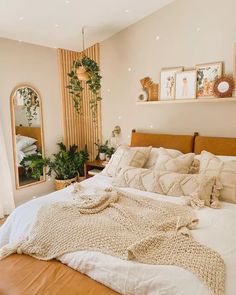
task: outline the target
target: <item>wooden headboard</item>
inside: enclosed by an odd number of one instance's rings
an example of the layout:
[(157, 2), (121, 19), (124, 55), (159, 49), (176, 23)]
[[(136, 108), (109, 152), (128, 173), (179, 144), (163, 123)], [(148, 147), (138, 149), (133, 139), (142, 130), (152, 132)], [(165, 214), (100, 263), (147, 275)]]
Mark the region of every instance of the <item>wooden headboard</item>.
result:
[(194, 140), (195, 136), (189, 135), (175, 135), (163, 134), (159, 134), (139, 133), (134, 130), (132, 131), (131, 146), (134, 147), (143, 146), (162, 147), (172, 149), (176, 149), (182, 152), (183, 153), (189, 153), (193, 151), (194, 147)]
[(160, 134), (141, 133), (134, 130), (132, 132), (131, 145), (132, 147), (144, 146), (161, 147), (180, 150), (181, 152), (186, 153), (195, 152), (193, 153), (200, 154), (204, 150), (212, 153), (216, 155), (229, 156), (236, 156), (236, 138), (214, 137), (209, 137), (199, 136), (197, 132), (193, 136), (189, 135), (182, 135)]
[(194, 151), (196, 154), (200, 154), (203, 150), (205, 150), (212, 153), (216, 155), (235, 156), (236, 156), (236, 138), (215, 137), (196, 136), (195, 141), (194, 147)]
[(15, 127), (16, 133), (16, 135), (19, 134), (23, 136), (32, 137), (30, 138), (34, 138), (38, 141), (35, 143), (39, 149), (42, 149), (42, 143), (43, 141), (41, 132), (41, 128), (39, 127), (29, 127), (21, 126), (17, 126)]

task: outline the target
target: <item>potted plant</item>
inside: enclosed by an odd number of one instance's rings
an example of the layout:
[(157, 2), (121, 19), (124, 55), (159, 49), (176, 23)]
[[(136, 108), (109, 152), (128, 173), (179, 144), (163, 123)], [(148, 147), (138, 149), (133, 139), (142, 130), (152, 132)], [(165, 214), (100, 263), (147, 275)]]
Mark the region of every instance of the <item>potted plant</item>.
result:
[(111, 157), (114, 153), (115, 152), (115, 148), (113, 147), (107, 147), (106, 154), (106, 161), (109, 161)]
[(69, 79), (69, 85), (66, 86), (73, 99), (75, 111), (79, 114), (83, 113), (82, 112), (83, 97), (84, 85), (80, 82), (84, 80), (92, 94), (90, 100), (90, 108), (92, 112), (92, 118), (95, 123), (97, 118), (98, 102), (102, 100), (100, 95), (101, 83), (100, 68), (98, 64), (93, 60), (87, 56), (83, 56), (82, 58), (73, 62), (73, 66), (72, 70), (68, 73)]
[(106, 140), (105, 144), (95, 143), (96, 146), (98, 151), (98, 156), (97, 154), (96, 160), (97, 160), (101, 159), (99, 160), (104, 161), (106, 158), (106, 153), (109, 147), (108, 146), (108, 140)]
[(88, 153), (86, 145), (84, 150), (78, 151), (78, 146), (74, 145), (70, 146), (68, 150), (63, 143), (58, 143), (59, 149), (58, 153), (54, 154), (52, 159), (48, 158), (44, 158), (41, 156), (34, 156), (25, 157), (21, 163), (22, 166), (26, 168), (27, 174), (34, 178), (38, 178), (39, 176), (43, 174), (43, 169), (47, 167), (48, 168), (47, 175), (51, 176), (53, 173), (55, 176), (55, 186), (56, 190), (64, 188), (73, 183), (77, 181), (78, 175), (82, 177), (84, 176), (84, 164), (87, 159), (88, 161)]

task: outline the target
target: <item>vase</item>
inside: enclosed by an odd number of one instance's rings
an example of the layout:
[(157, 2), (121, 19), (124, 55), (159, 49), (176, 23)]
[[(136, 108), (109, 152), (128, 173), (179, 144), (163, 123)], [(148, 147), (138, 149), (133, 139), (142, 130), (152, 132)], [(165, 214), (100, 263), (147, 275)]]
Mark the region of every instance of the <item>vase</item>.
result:
[(104, 153), (99, 153), (99, 157), (101, 161), (104, 161), (106, 158), (106, 154)]

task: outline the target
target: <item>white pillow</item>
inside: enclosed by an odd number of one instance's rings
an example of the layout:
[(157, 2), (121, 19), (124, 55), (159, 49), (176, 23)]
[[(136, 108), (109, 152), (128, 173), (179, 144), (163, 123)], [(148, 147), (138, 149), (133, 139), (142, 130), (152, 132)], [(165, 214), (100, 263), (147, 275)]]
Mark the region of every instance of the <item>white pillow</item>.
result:
[[(152, 148), (148, 159), (145, 165), (144, 164), (144, 168), (151, 169), (153, 169), (154, 168), (158, 158), (159, 154), (161, 148)], [(171, 156), (176, 157), (183, 154), (179, 151), (174, 149), (166, 149), (169, 153)]]
[(193, 153), (183, 154), (177, 155), (177, 156), (170, 152), (166, 149), (162, 148), (160, 148), (158, 157), (154, 169), (158, 171), (174, 172), (179, 173), (188, 174), (189, 172), (194, 159), (195, 154)]
[(37, 150), (37, 146), (34, 144), (30, 146), (23, 149), (23, 151), (24, 153), (33, 151)]
[[(224, 162), (229, 161), (236, 160), (236, 156), (223, 156), (219, 155), (219, 156), (217, 155), (213, 155), (222, 161)], [(201, 154), (197, 154), (199, 155), (195, 155), (195, 159), (200, 160), (201, 158)]]
[(138, 168), (142, 168), (144, 166), (148, 159), (150, 154), (151, 148), (152, 147), (128, 147), (122, 146), (117, 149), (117, 150), (112, 156), (110, 160), (103, 171), (102, 170), (102, 175), (110, 176), (112, 177), (116, 176), (123, 167), (130, 166)]
[[(221, 156), (220, 157), (205, 151), (202, 151), (200, 159), (200, 174), (203, 174), (218, 177), (223, 187), (220, 198), (223, 201), (232, 203), (236, 203), (236, 161), (234, 156), (232, 161), (232, 157), (226, 157), (228, 158)], [(220, 159), (222, 158), (226, 159), (223, 161)]]
[(37, 140), (33, 138), (19, 135), (17, 135), (16, 140), (16, 147), (17, 151), (21, 151), (26, 148), (32, 145), (36, 142), (37, 142)]

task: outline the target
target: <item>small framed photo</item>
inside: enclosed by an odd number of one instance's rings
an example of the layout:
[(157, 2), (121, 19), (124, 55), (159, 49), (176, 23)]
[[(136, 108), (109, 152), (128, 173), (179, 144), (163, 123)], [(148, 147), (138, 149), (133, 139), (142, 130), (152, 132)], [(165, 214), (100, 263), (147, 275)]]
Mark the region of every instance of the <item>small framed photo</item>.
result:
[(158, 100), (174, 100), (175, 96), (176, 78), (176, 73), (181, 72), (183, 71), (183, 67), (177, 67), (179, 68), (174, 68), (162, 69), (160, 79), (160, 99)]
[(215, 81), (221, 77), (223, 73), (223, 63), (221, 62), (217, 62), (215, 63), (211, 63), (207, 64), (199, 65), (196, 66), (197, 74), (197, 98), (213, 98), (214, 96), (213, 89)]
[(191, 70), (193, 71), (186, 71), (178, 73), (176, 73), (176, 84), (175, 99), (177, 100), (186, 99), (184, 100), (191, 99), (196, 99), (196, 90), (197, 74), (196, 70)]

